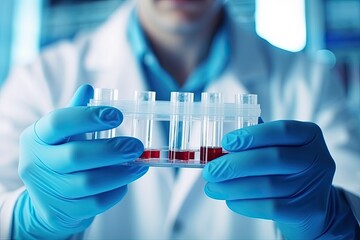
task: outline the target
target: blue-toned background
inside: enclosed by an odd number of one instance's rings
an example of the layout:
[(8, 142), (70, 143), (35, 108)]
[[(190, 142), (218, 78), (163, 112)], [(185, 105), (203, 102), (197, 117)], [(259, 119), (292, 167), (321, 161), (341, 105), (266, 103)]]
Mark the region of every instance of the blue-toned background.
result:
[[(228, 0), (227, 3), (231, 11), (246, 28), (255, 31), (276, 46), (292, 51), (304, 51), (336, 67), (340, 74), (342, 83), (348, 95), (349, 103), (360, 113), (360, 0)], [(124, 0), (0, 0), (0, 86), (6, 80), (6, 76), (13, 66), (30, 62), (36, 57), (42, 48), (60, 39), (71, 38), (79, 31), (86, 31), (95, 27), (105, 20)]]

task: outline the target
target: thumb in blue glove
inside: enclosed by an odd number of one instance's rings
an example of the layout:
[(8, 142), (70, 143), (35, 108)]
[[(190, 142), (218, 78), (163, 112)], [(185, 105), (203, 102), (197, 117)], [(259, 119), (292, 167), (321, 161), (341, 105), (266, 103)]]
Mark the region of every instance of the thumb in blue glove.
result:
[(332, 239), (336, 236), (340, 236), (346, 239), (354, 239), (359, 236), (359, 229), (356, 221), (344, 198), (339, 190), (331, 185), (335, 169), (335, 164), (328, 150), (319, 127), (312, 123), (292, 121), (277, 121), (257, 125), (237, 130), (226, 135), (223, 139), (223, 147), (231, 153), (214, 160), (206, 165), (203, 171), (203, 176), (208, 183), (205, 188), (205, 193), (211, 198), (225, 200), (230, 209), (245, 216), (274, 220), (286, 239), (310, 239), (321, 238)]
[[(122, 115), (120, 111), (111, 107), (88, 107), (84, 106), (92, 96), (93, 90), (91, 86), (85, 85), (78, 90), (69, 107), (53, 111), (26, 129), (20, 137), (20, 147), (19, 174), (27, 188), (18, 200), (15, 209), (13, 225), (13, 238), (32, 239), (46, 238), (50, 239), (57, 238), (65, 238), (85, 230), (91, 223), (95, 216), (109, 209), (121, 200), (126, 193), (128, 184), (145, 174), (149, 168), (124, 166), (118, 164), (137, 159), (143, 153), (143, 145), (138, 139), (127, 137), (117, 137), (112, 139), (90, 140), (83, 140), (78, 137), (88, 132), (106, 130), (116, 127), (122, 122)], [(73, 137), (77, 135), (76, 142)]]

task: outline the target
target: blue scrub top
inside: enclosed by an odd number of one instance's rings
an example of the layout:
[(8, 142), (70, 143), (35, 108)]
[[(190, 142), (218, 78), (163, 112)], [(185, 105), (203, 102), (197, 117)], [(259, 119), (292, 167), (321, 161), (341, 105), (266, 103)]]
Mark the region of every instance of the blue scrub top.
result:
[(217, 31), (211, 44), (210, 51), (206, 59), (201, 63), (199, 65), (186, 81), (183, 86), (180, 87), (173, 77), (161, 66), (151, 47), (139, 21), (137, 12), (135, 9), (130, 16), (127, 28), (127, 36), (134, 55), (142, 69), (143, 75), (147, 82), (149, 90), (155, 91), (157, 100), (170, 100), (170, 92), (175, 91), (190, 92), (194, 92), (194, 101), (199, 101), (202, 92), (208, 84), (217, 79), (225, 69), (229, 61), (230, 51), (231, 51), (230, 47), (228, 22), (225, 16), (221, 26)]

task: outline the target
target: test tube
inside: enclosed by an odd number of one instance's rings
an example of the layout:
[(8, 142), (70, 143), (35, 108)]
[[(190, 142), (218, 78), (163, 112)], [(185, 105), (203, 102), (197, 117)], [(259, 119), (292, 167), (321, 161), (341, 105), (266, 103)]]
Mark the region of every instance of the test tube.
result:
[(133, 117), (131, 135), (136, 138), (137, 138), (143, 143), (144, 147), (144, 151), (140, 158), (145, 159), (156, 158), (160, 158), (160, 150), (153, 149), (152, 143), (153, 125), (153, 116), (151, 113), (154, 106), (156, 93), (152, 91), (135, 91), (134, 95), (135, 105), (135, 113)]
[(190, 144), (191, 122), (192, 119), (191, 114), (191, 110), (194, 98), (194, 94), (189, 92), (171, 92), (171, 97), (170, 101), (171, 107), (170, 126), (169, 133), (169, 151), (168, 156), (170, 161), (178, 160), (182, 160), (187, 161), (190, 159)]
[[(115, 101), (119, 100), (118, 99), (118, 90), (116, 89), (109, 89), (95, 88), (94, 93), (94, 97), (92, 101), (92, 106), (113, 106)], [(92, 139), (104, 139), (111, 138), (115, 137), (115, 128), (107, 130), (94, 132), (92, 135)]]
[(258, 123), (258, 119), (259, 118), (255, 117), (246, 116), (246, 110), (251, 108), (252, 106), (257, 105), (257, 95), (255, 94), (236, 94), (235, 97), (235, 102), (238, 107), (238, 110), (243, 112), (238, 114), (237, 123), (237, 129), (250, 126), (255, 125)]
[(202, 122), (201, 144), (200, 147), (200, 163), (205, 163), (223, 155), (222, 147), (221, 146), (221, 142), (223, 135), (223, 110), (222, 106), (223, 102), (223, 98), (221, 93), (210, 93), (204, 92), (201, 96), (201, 101), (203, 113)]

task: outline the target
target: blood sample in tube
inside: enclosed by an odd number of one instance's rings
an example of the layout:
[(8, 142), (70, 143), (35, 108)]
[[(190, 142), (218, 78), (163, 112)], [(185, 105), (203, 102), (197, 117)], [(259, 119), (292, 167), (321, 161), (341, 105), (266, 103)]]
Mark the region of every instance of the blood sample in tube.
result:
[(206, 163), (218, 157), (222, 156), (221, 140), (223, 136), (223, 112), (222, 105), (223, 101), (221, 93), (208, 93), (204, 92), (201, 96), (201, 102), (203, 111), (202, 122), (202, 127), (200, 153), (200, 163)]
[(191, 114), (191, 109), (194, 97), (194, 94), (189, 92), (172, 92), (170, 102), (171, 106), (171, 110), (169, 136), (169, 160), (189, 160), (190, 156), (190, 142), (191, 124), (192, 118)]
[(134, 95), (135, 105), (135, 113), (133, 117), (132, 127), (132, 131), (131, 135), (134, 137), (139, 139), (143, 144), (145, 149), (143, 153), (140, 158), (143, 159), (151, 159), (152, 145), (153, 123), (152, 113), (155, 101), (155, 97), (156, 93), (152, 91), (144, 91), (140, 92), (136, 91)]
[(160, 150), (152, 149), (150, 151), (150, 157), (153, 158), (160, 158)]
[(189, 152), (189, 158), (190, 160), (194, 160), (195, 158), (195, 150), (194, 152), (193, 150)]
[(177, 159), (175, 160), (181, 160), (186, 161), (192, 159), (190, 158), (191, 154), (190, 156), (190, 151), (169, 151), (169, 159), (173, 160)]
[(200, 147), (200, 161), (201, 163), (205, 163), (214, 159), (222, 156), (223, 155), (224, 155), (222, 148), (223, 147)]
[(144, 150), (143, 154), (139, 157), (142, 159), (147, 159), (151, 158), (151, 151), (149, 150)]

